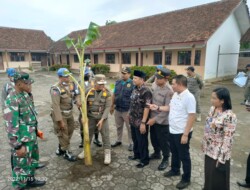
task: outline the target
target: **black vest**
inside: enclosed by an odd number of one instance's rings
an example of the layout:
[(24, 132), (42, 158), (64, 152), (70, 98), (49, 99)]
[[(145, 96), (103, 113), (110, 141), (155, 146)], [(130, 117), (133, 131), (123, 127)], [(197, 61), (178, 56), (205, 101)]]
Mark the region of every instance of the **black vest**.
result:
[(127, 112), (129, 110), (130, 104), (130, 97), (134, 87), (133, 82), (131, 79), (130, 81), (125, 83), (124, 85), (122, 84), (123, 82), (122, 80), (118, 80), (115, 85), (115, 105), (117, 106), (114, 108), (118, 111), (123, 112)]

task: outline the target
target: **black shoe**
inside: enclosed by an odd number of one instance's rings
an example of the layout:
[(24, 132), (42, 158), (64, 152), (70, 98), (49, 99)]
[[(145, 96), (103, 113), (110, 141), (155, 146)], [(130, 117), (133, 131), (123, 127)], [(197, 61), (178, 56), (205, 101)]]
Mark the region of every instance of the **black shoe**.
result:
[(149, 157), (150, 160), (159, 159), (161, 159), (162, 158), (160, 153), (154, 153), (156, 152), (152, 153)]
[(140, 158), (138, 157), (132, 156), (128, 156), (128, 159), (131, 160), (138, 160)]
[(116, 141), (115, 143), (111, 145), (112, 148), (122, 145), (122, 142), (120, 142)]
[(59, 144), (58, 148), (55, 153), (56, 153), (56, 155), (60, 156), (65, 154), (65, 151), (62, 150), (60, 145)]
[(167, 178), (175, 176), (180, 176), (180, 172), (175, 172), (171, 170), (167, 171), (169, 172), (164, 173), (164, 177), (168, 177)]
[(143, 163), (141, 162), (135, 166), (138, 168), (142, 168), (149, 164), (150, 163)]
[(80, 145), (79, 143), (79, 148), (83, 148), (83, 141), (81, 141)]
[(102, 147), (102, 143), (97, 139), (94, 139), (94, 145), (95, 143), (98, 147)]
[(183, 189), (190, 185), (190, 181), (187, 181), (181, 180), (176, 186), (177, 189)]
[(237, 184), (242, 187), (246, 188), (250, 188), (250, 183), (246, 183), (245, 181), (239, 182), (241, 181), (237, 181)]
[(64, 155), (63, 156), (65, 159), (71, 162), (73, 162), (77, 160), (76, 156), (73, 156), (72, 153), (67, 150), (66, 150)]
[(38, 180), (37, 181), (34, 177), (30, 177), (27, 181), (27, 187), (38, 187), (42, 186), (46, 184), (46, 181)]
[(39, 163), (37, 167), (36, 168), (36, 169), (40, 169), (46, 166), (45, 164)]
[(158, 170), (163, 171), (161, 170), (165, 170), (168, 166), (169, 164), (168, 160), (162, 160), (161, 164), (158, 166)]

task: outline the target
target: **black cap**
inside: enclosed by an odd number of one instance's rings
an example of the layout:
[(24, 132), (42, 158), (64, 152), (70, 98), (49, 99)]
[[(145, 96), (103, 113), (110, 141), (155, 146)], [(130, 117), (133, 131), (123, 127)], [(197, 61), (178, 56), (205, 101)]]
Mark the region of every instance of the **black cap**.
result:
[(249, 67), (250, 67), (250, 64), (248, 64), (247, 63), (246, 68)]
[(22, 72), (16, 72), (14, 76), (13, 77), (15, 83), (20, 80), (21, 80), (26, 83), (30, 83), (30, 84), (34, 82), (35, 81), (31, 78), (30, 78), (28, 73)]
[(127, 74), (125, 73), (131, 73), (131, 69), (128, 67), (123, 67), (121, 71), (121, 73)]
[(185, 69), (188, 70), (189, 70), (193, 72), (195, 71), (195, 68), (192, 66), (190, 66)]
[(134, 70), (134, 76), (135, 76), (145, 79), (146, 75), (143, 71), (138, 70)]
[(162, 69), (158, 69), (158, 70), (155, 74), (156, 78), (158, 79), (167, 78), (165, 77), (170, 76), (171, 72), (170, 70), (165, 68), (160, 68)]

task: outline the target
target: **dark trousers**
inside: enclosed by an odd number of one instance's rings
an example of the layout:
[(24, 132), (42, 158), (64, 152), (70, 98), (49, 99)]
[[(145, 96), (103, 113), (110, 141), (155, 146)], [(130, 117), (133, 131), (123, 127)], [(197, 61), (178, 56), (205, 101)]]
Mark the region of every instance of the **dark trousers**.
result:
[(204, 167), (205, 179), (204, 190), (229, 190), (230, 188), (230, 161), (226, 161), (224, 170), (222, 171), (221, 171), (217, 168), (216, 167), (217, 160), (215, 160), (210, 157), (206, 155), (205, 156), (205, 163)]
[(148, 126), (146, 126), (146, 132), (145, 134), (141, 134), (139, 128), (140, 127), (136, 127), (132, 125), (131, 126), (131, 133), (134, 146), (133, 147), (134, 156), (138, 158), (139, 158), (141, 163), (148, 164), (149, 162), (149, 158), (148, 141)]
[(250, 153), (249, 153), (247, 161), (247, 165), (246, 178), (245, 180), (247, 184), (248, 183), (249, 185), (250, 181)]
[(160, 154), (160, 151), (162, 151), (163, 155), (163, 159), (167, 160), (169, 158), (170, 154), (170, 150), (169, 135), (169, 125), (165, 125), (155, 124), (154, 125), (150, 127), (150, 137), (152, 145), (156, 154)]
[(171, 164), (171, 170), (174, 172), (180, 172), (180, 167), (182, 162), (183, 171), (182, 180), (188, 182), (190, 181), (191, 175), (191, 162), (189, 148), (190, 140), (192, 136), (192, 132), (190, 132), (188, 136), (188, 142), (185, 144), (181, 144), (181, 138), (183, 134), (171, 134), (170, 132), (170, 147), (172, 155)]

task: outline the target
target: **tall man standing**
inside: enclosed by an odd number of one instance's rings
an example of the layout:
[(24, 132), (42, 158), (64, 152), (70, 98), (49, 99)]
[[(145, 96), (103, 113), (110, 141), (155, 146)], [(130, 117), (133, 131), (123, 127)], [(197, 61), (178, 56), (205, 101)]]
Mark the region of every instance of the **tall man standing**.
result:
[(33, 104), (29, 96), (26, 92), (29, 91), (29, 86), (32, 82), (32, 79), (29, 78), (29, 74), (21, 72), (23, 73), (16, 73), (14, 76), (15, 90), (10, 93), (5, 101), (4, 118), (6, 129), (11, 147), (12, 161), (12, 184), (14, 188), (19, 189), (23, 189), (27, 187), (35, 187), (42, 186), (47, 182), (34, 179), (35, 169), (38, 165), (38, 154), (37, 139), (37, 120), (36, 115), (33, 108)]
[[(63, 157), (69, 161), (76, 161), (76, 157), (71, 154), (70, 149), (70, 141), (74, 131), (74, 127), (73, 106), (73, 99), (77, 96), (79, 95), (77, 91), (76, 85), (72, 82), (70, 81), (69, 77), (69, 73), (68, 69), (64, 68), (60, 68), (57, 73), (59, 78), (59, 82), (52, 86), (50, 92), (52, 101), (51, 110), (52, 108), (51, 115), (54, 125), (54, 130), (56, 135), (57, 135), (59, 142), (59, 146), (55, 153), (59, 156), (63, 154)], [(76, 103), (78, 107), (80, 106), (80, 102), (78, 100)]]
[[(86, 96), (87, 102), (87, 113), (89, 129), (89, 135), (90, 143), (96, 130), (100, 131), (100, 132), (102, 136), (104, 151), (104, 164), (106, 164), (107, 165), (111, 163), (111, 153), (110, 136), (109, 132), (108, 115), (110, 111), (111, 101), (111, 94), (109, 90), (105, 88), (106, 80), (106, 79), (105, 75), (100, 74), (96, 74), (98, 75), (95, 75), (95, 83), (94, 88), (91, 88), (86, 91), (87, 97)], [(79, 160), (84, 158), (84, 157), (84, 151), (78, 155)]]
[(187, 82), (188, 80), (187, 86), (188, 90), (194, 95), (196, 102), (196, 115), (197, 113), (196, 121), (200, 122), (201, 121), (201, 117), (200, 100), (200, 93), (203, 86), (203, 81), (201, 80), (201, 76), (194, 72), (195, 70), (193, 66), (191, 66), (186, 69), (187, 73)]
[(135, 166), (138, 168), (142, 168), (147, 165), (149, 164), (148, 138), (148, 127), (146, 124), (148, 119), (149, 113), (149, 107), (146, 105), (151, 103), (152, 99), (152, 94), (149, 88), (144, 85), (144, 82), (146, 75), (143, 71), (135, 70), (134, 73), (133, 80), (135, 87), (133, 91), (131, 96), (131, 100), (129, 112), (129, 119), (131, 127), (132, 139), (134, 144), (133, 151), (134, 155), (127, 157), (131, 160), (141, 159), (140, 160), (140, 162)]
[[(169, 123), (168, 118), (169, 112), (160, 112), (157, 110), (152, 110), (150, 114), (150, 118), (147, 124), (152, 127), (150, 127), (150, 132), (151, 142), (154, 149), (154, 153), (150, 155), (150, 159), (160, 159), (161, 157), (161, 150), (163, 154), (163, 156), (162, 163), (158, 166), (158, 170), (165, 170), (168, 165), (168, 160), (170, 155), (169, 134)], [(155, 75), (156, 79), (156, 84), (154, 88), (153, 89), (153, 99), (152, 103), (157, 105), (160, 106), (168, 106), (172, 97), (173, 93), (172, 88), (169, 88), (167, 84), (168, 80), (169, 75), (170, 77), (170, 70), (161, 67)]]
[(169, 106), (159, 106), (154, 104), (150, 105), (150, 109), (154, 110), (163, 111), (169, 111), (169, 118), (170, 140), (170, 147), (172, 155), (171, 164), (171, 170), (163, 174), (165, 177), (180, 176), (180, 167), (182, 162), (183, 172), (181, 181), (175, 187), (179, 189), (184, 189), (190, 184), (191, 174), (191, 161), (189, 149), (190, 140), (192, 136), (193, 126), (194, 120), (195, 122), (196, 103), (195, 99), (193, 95), (187, 88), (187, 78), (182, 75), (178, 75), (173, 78), (172, 82), (172, 86), (175, 93), (172, 98)]
[(125, 124), (128, 132), (128, 136), (129, 144), (128, 150), (132, 152), (133, 148), (131, 133), (128, 117), (127, 118), (129, 108), (130, 106), (130, 97), (134, 87), (133, 82), (130, 78), (131, 73), (131, 69), (128, 67), (126, 67), (122, 69), (121, 73), (122, 75), (120, 80), (116, 81), (113, 97), (112, 95), (112, 102), (110, 112), (112, 115), (115, 109), (114, 117), (115, 115), (115, 120), (117, 131), (117, 139), (115, 143), (110, 146), (114, 148), (121, 145), (122, 144), (123, 126), (125, 121)]

